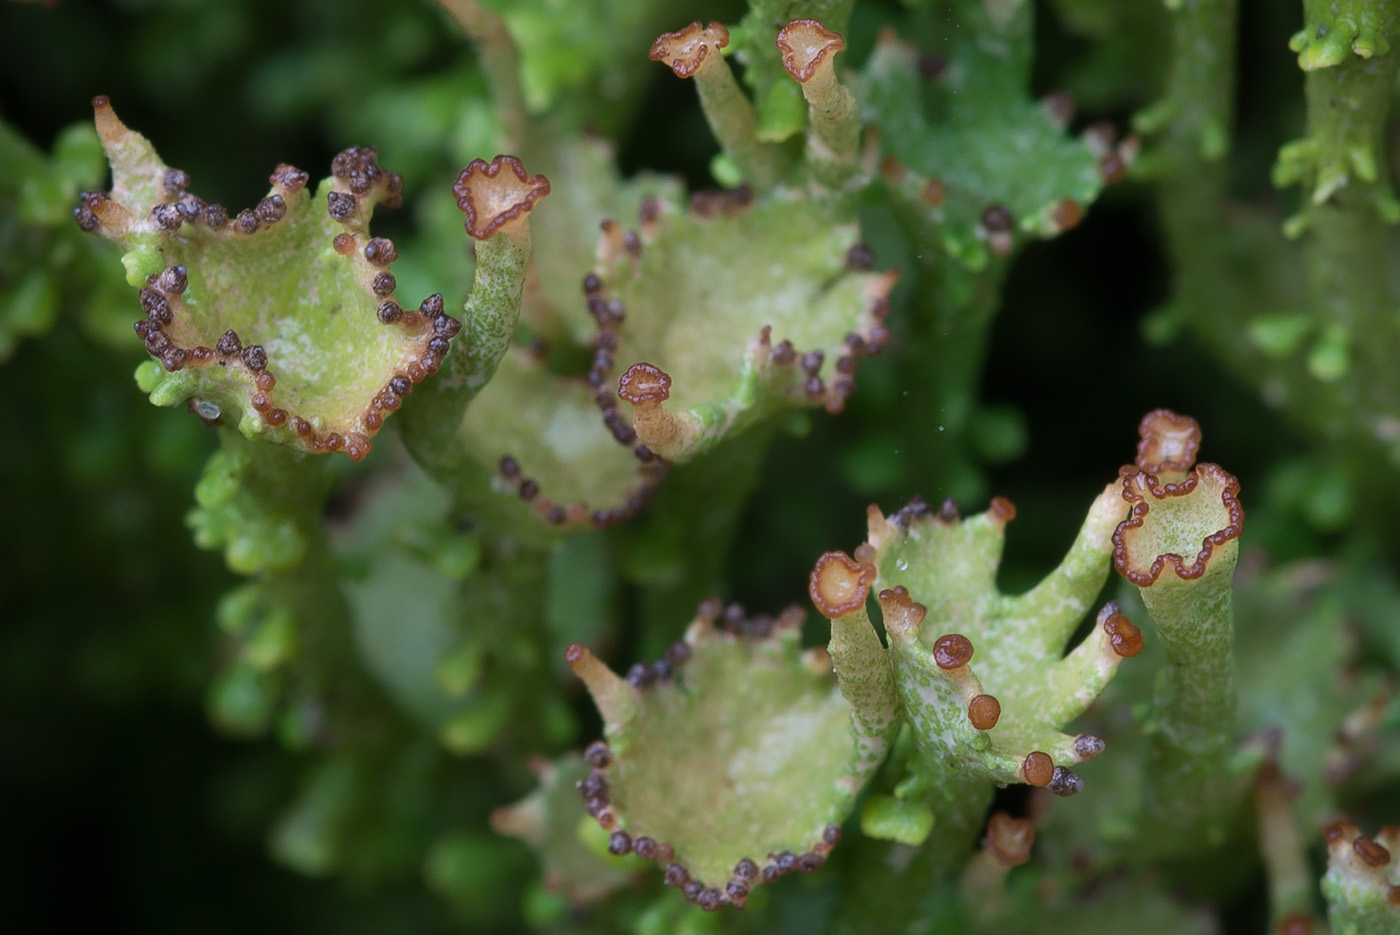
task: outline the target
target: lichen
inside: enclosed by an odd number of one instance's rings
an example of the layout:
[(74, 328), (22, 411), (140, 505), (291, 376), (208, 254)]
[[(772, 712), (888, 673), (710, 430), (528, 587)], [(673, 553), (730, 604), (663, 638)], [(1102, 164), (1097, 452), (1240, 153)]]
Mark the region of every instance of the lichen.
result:
[[(143, 12), (0, 3), (19, 29), (0, 70), (32, 93), (0, 123), (0, 357), (12, 402), (1, 414), (14, 541), (0, 595), (16, 660), (1, 684), (35, 717), (15, 748), (24, 801), (65, 798), (51, 765), (102, 753), (103, 743), (25, 753), (88, 699), (125, 752), (99, 765), (128, 810), (188, 817), (191, 792), (215, 788), (218, 826), (268, 824), (271, 854), (303, 875), (341, 877), (367, 920), (436, 912), (411, 892), (416, 879), (470, 931), (772, 932), (1208, 932), (1245, 921), (1290, 935), (1331, 930), (1370, 934), (1396, 928), (1394, 789), (1400, 766), (1393, 473), (1400, 460), (1389, 118), (1400, 48), (1400, 14), (1391, 0), (1305, 0), (1294, 41), (1298, 83), (1249, 66), (1283, 21), (1232, 1), (950, 0), (856, 7), (852, 0), (759, 0), (677, 31), (673, 5), (446, 0), (433, 5), (348, 3), (334, 26), (233, 1)], [(99, 97), (94, 119), (36, 146), (118, 59), (135, 87), (160, 88), (141, 121), (193, 173), (172, 168)], [(177, 735), (152, 701), (191, 702), (202, 684), (208, 717), (223, 734), (261, 740), (254, 767), (211, 776), (197, 734)], [(1074, 464), (1108, 467), (1096, 439), (1125, 452), (1143, 391), (1200, 404), (1198, 421), (1161, 408), (1142, 417), (1134, 463), (1080, 488)], [(1281, 148), (1271, 180), (1296, 194), (1264, 195), (1274, 113), (1306, 113), (1301, 138)], [(825, 622), (803, 634), (802, 609), (751, 617), (707, 593), (782, 606), (804, 588)], [(341, 150), (324, 180), (260, 154)], [(201, 196), (267, 175), (270, 189), (231, 211)], [(1198, 463), (1202, 425), (1230, 437), (1230, 468)], [(17, 819), (21, 850), (55, 826), (37, 807)], [(158, 900), (124, 901), (134, 927), (175, 911)], [(1191, 338), (1216, 358), (1221, 380), (1187, 353), (1158, 349)], [(119, 385), (145, 351), (136, 382), (162, 412)], [(374, 211), (405, 204), (391, 242)], [(172, 548), (181, 520), (207, 557)], [(185, 783), (152, 782), (141, 764), (155, 761)], [(220, 101), (246, 102), (235, 125), (221, 119)], [(294, 885), (277, 911), (300, 919)], [(189, 624), (212, 610), (213, 639)], [(618, 675), (602, 661), (643, 657)]]
[(234, 214), (189, 192), (189, 175), (165, 165), (145, 138), (122, 125), (105, 96), (94, 100), (98, 130), (114, 170), (111, 193), (86, 193), (74, 214), (79, 227), (119, 244), (130, 283), (138, 287), (141, 317), (134, 328), (155, 361), (141, 368), (137, 380), (157, 405), (187, 405), (206, 422), (234, 425), (243, 433), (314, 453), (342, 451), (355, 461), (365, 458), (380, 427), (415, 385), (437, 371), (461, 323), (447, 314), (440, 294), (425, 298), (416, 310), (402, 307), (390, 267), (398, 255), (391, 241), (369, 236), (368, 224), (376, 205), (400, 203), (402, 179), (379, 168), (374, 149), (348, 149), (335, 158), (331, 175), (312, 198), (306, 173), (283, 164), (271, 176), (272, 191), (254, 207)]
[(793, 872), (811, 873), (820, 868), (841, 835), (841, 826), (871, 768), (858, 766), (851, 710), (838, 690), (827, 653), (817, 650), (800, 651), (801, 608), (792, 607), (776, 617), (746, 617), (741, 609), (711, 601), (702, 606), (683, 640), (672, 645), (661, 660), (633, 665), (624, 680), (576, 643), (565, 658), (587, 687), (603, 717), (606, 741), (588, 748), (594, 771), (578, 783), (585, 807), (610, 834), (609, 848), (613, 854), (633, 853), (663, 865), (666, 884), (681, 888), (688, 900), (709, 911), (727, 903), (742, 909), (753, 888)]

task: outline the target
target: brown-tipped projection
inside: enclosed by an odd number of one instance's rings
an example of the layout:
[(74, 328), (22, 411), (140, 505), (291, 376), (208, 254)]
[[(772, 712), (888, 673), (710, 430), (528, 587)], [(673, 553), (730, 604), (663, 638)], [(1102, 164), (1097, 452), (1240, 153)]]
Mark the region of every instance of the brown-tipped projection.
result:
[(829, 69), (833, 67), (831, 61), (835, 53), (845, 49), (845, 39), (839, 34), (828, 30), (816, 19), (799, 19), (788, 23), (778, 34), (776, 42), (778, 48), (782, 53), (782, 63), (785, 70), (797, 81), (805, 84), (824, 66)]
[(651, 60), (666, 63), (679, 78), (689, 78), (696, 74), (708, 61), (719, 56), (719, 51), (729, 44), (729, 31), (720, 23), (712, 22), (706, 27), (697, 21), (677, 32), (663, 34), (656, 39), (651, 48), (649, 56)]
[[(102, 233), (109, 238), (127, 233), (136, 220), (118, 200), (120, 196), (115, 193), (81, 192), (81, 204), (74, 212), (75, 220), (85, 233)], [(107, 96), (97, 96), (92, 99), (95, 126), (104, 147), (110, 154), (139, 145), (142, 138), (128, 129), (117, 116)], [(159, 205), (163, 218), (169, 218), (177, 227), (180, 214), (174, 205)], [(168, 176), (172, 170), (166, 170)]]
[(1312, 918), (1305, 913), (1300, 912), (1289, 915), (1280, 920), (1277, 927), (1277, 935), (1314, 935), (1315, 929)]
[(1352, 839), (1361, 833), (1359, 827), (1346, 819), (1342, 819), (1329, 824), (1324, 828), (1322, 833), (1325, 841), (1330, 845), (1337, 843), (1345, 839)]
[[(529, 176), (518, 157), (498, 154), (490, 163), (480, 159), (473, 160), (459, 175), (452, 188), (458, 205), (466, 216), (465, 229), (471, 237), (478, 240), (486, 240), (504, 227), (524, 220), (537, 202), (550, 193), (550, 183), (543, 175)], [(504, 175), (501, 169), (510, 169)]]
[(830, 550), (820, 557), (809, 578), (809, 593), (815, 606), (827, 619), (835, 619), (862, 608), (869, 594), (869, 589), (876, 576), (875, 565), (855, 561), (843, 552)]
[[(658, 459), (685, 459), (700, 433), (695, 421), (668, 411), (661, 404), (670, 397), (671, 376), (654, 365), (640, 361), (628, 368), (619, 381), (618, 396), (634, 406), (632, 425), (629, 429), (615, 410), (605, 411), (605, 420), (619, 441), (640, 439), (642, 446), (638, 449)], [(594, 373), (600, 373), (595, 363)]]
[(1052, 758), (1046, 753), (1039, 751), (1033, 751), (1024, 758), (1022, 768), (1026, 783), (1033, 786), (1042, 787), (1049, 785), (1055, 774), (1055, 768)]
[(866, 515), (867, 519), (867, 542), (857, 547), (857, 557), (859, 557), (863, 547), (869, 546), (873, 561), (875, 551), (891, 542), (901, 531), (883, 513), (876, 504), (867, 505)]
[(123, 134), (129, 131), (116, 115), (108, 96), (100, 95), (92, 99), (91, 104), (94, 109), (95, 125), (101, 139), (107, 143), (113, 143)]
[(669, 399), (672, 380), (669, 374), (652, 364), (643, 362), (630, 366), (619, 380), (618, 396), (634, 404), (663, 402)]
[(933, 658), (936, 664), (940, 669), (947, 670), (955, 669), (968, 664), (972, 659), (974, 652), (974, 648), (970, 640), (961, 634), (948, 634), (938, 638), (933, 647)]
[(1003, 812), (996, 812), (989, 819), (984, 845), (986, 852), (994, 858), (1003, 866), (1009, 868), (1026, 863), (1030, 858), (1030, 854), (1034, 839), (1034, 822), (1030, 819), (1016, 819)]
[(565, 660), (576, 676), (582, 680), (604, 720), (609, 729), (619, 727), (630, 721), (636, 712), (640, 697), (636, 688), (615, 673), (586, 647), (578, 643), (572, 643), (565, 652)]
[(884, 589), (878, 595), (886, 631), (892, 638), (911, 639), (916, 638), (928, 609), (923, 605), (913, 601), (905, 587), (897, 586), (892, 589)]
[(1158, 475), (1164, 471), (1187, 472), (1194, 466), (1201, 439), (1199, 424), (1192, 417), (1179, 415), (1167, 409), (1157, 409), (1145, 415), (1137, 428), (1140, 436), (1135, 462), (1139, 470)]
[(967, 710), (969, 720), (974, 728), (981, 731), (991, 730), (999, 720), (1001, 709), (1000, 703), (994, 696), (987, 694), (979, 694), (969, 702)]
[(1124, 615), (1113, 610), (1102, 616), (1102, 626), (1109, 640), (1112, 649), (1119, 657), (1128, 658), (1135, 656), (1141, 652), (1145, 644), (1141, 630)]
[(1016, 508), (1013, 502), (1006, 497), (996, 496), (990, 502), (988, 512), (990, 517), (1003, 524), (1011, 522), (1016, 516)]
[(1084, 218), (1084, 210), (1076, 201), (1070, 198), (1064, 198), (1051, 210), (1051, 221), (1059, 232), (1064, 232), (1078, 226)]
[(1091, 759), (1102, 753), (1105, 748), (1105, 743), (1103, 739), (1089, 734), (1080, 734), (1074, 740), (1074, 753), (1080, 762)]
[[(1123, 476), (1123, 498), (1134, 505), (1129, 518), (1120, 523), (1112, 536), (1114, 565), (1117, 571), (1132, 583), (1143, 588), (1152, 586), (1166, 567), (1170, 566), (1177, 577), (1183, 580), (1194, 580), (1204, 575), (1215, 550), (1242, 535), (1244, 512), (1237, 498), (1240, 488), (1239, 480), (1215, 463), (1198, 464), (1179, 484), (1161, 484), (1155, 475), (1140, 471)], [(1155, 501), (1161, 502), (1193, 495), (1199, 486), (1202, 492), (1198, 496), (1214, 498), (1218, 493), (1223, 522), (1219, 529), (1203, 537), (1190, 561), (1177, 551), (1158, 552), (1143, 546), (1144, 526)]]

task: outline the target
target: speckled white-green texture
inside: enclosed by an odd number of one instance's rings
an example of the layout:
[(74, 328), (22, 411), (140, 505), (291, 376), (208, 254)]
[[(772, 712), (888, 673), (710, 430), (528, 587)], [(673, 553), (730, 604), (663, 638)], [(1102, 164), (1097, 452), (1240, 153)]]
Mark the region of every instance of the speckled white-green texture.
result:
[[(1217, 465), (1203, 463), (1194, 467), (1194, 484), (1152, 494), (1149, 474), (1125, 476), (1123, 489), (1148, 508), (1117, 535), (1121, 546), (1115, 559), (1125, 576), (1135, 572), (1137, 587), (1170, 663), (1159, 683), (1154, 701), (1152, 766), (1144, 783), (1146, 816), (1170, 838), (1191, 841), (1193, 832), (1205, 832), (1220, 841), (1225, 834), (1224, 819), (1246, 791), (1246, 777), (1230, 774), (1226, 762), (1236, 743), (1237, 695), (1234, 652), (1233, 577), (1239, 550), (1238, 534), (1244, 514), (1233, 515), (1228, 505), (1240, 488), (1237, 481)], [(1145, 587), (1142, 582), (1159, 556), (1166, 559), (1155, 581)], [(1208, 539), (1234, 527), (1236, 537), (1212, 545)], [(1177, 565), (1197, 578), (1181, 578)]]
[(831, 620), (831, 636), (828, 647), (843, 695), (851, 706), (857, 753), (856, 770), (862, 777), (873, 773), (883, 761), (903, 719), (890, 660), (863, 607), (857, 610)]
[[(921, 623), (882, 601), (895, 681), (916, 754), (908, 758), (907, 775), (896, 794), (912, 801), (926, 795), (937, 813), (962, 807), (943, 793), (962, 794), (972, 783), (1004, 784), (1025, 781), (1019, 771), (1029, 752), (1048, 753), (1056, 766), (1069, 766), (1096, 752), (1095, 744), (1081, 744), (1063, 728), (1089, 706), (1116, 672), (1120, 660), (1099, 626), (1066, 656), (1066, 644), (1099, 593), (1109, 572), (1112, 531), (1127, 511), (1116, 484), (1111, 484), (1094, 500), (1078, 536), (1059, 567), (1024, 595), (1005, 595), (995, 586), (1009, 504), (994, 504), (993, 510), (963, 519), (942, 519), (928, 513), (900, 525), (871, 510), (870, 541), (878, 574), (872, 591), (906, 587), (910, 600), (928, 609)], [(949, 673), (936, 666), (931, 649), (940, 636), (959, 634), (971, 641), (974, 656), (962, 672)], [(1000, 702), (1000, 718), (991, 730), (976, 730), (966, 713), (970, 694), (989, 693)]]
[(521, 320), (548, 340), (563, 338), (585, 346), (597, 330), (582, 289), (583, 278), (595, 264), (600, 221), (610, 216), (625, 226), (634, 224), (645, 198), (654, 197), (678, 203), (685, 197), (682, 184), (673, 177), (644, 173), (623, 180), (614, 160), (613, 146), (601, 140), (586, 138), (550, 148), (531, 158), (531, 169), (542, 173), (551, 180), (551, 195), (540, 207), (539, 223), (532, 225), (536, 271), (525, 292)]

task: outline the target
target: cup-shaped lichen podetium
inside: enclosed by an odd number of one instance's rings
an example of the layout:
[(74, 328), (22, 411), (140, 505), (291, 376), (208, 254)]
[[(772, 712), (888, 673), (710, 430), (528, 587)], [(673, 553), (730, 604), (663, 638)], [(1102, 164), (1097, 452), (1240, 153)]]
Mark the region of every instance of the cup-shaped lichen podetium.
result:
[(1115, 568), (1139, 589), (1145, 605), (1158, 629), (1171, 663), (1193, 669), (1211, 685), (1197, 684), (1179, 700), (1190, 708), (1182, 713), (1200, 724), (1220, 724), (1231, 717), (1233, 702), (1232, 648), (1232, 580), (1245, 513), (1237, 498), (1240, 482), (1218, 465), (1205, 462), (1196, 466), (1178, 483), (1163, 483), (1157, 476), (1143, 471), (1130, 471), (1122, 478), (1122, 497), (1132, 505), (1131, 514), (1113, 534)]
[(774, 144), (760, 140), (757, 134), (757, 119), (754, 109), (725, 61), (721, 50), (729, 45), (730, 37), (727, 28), (716, 21), (704, 26), (698, 21), (676, 32), (662, 34), (653, 43), (650, 53), (651, 60), (665, 63), (677, 77), (694, 80), (703, 112), (720, 146), (739, 169), (748, 183), (763, 191), (773, 186), (785, 172), (788, 161), (785, 153)]
[[(1141, 462), (1161, 460), (1140, 451), (1138, 467), (1123, 468), (1122, 495), (1132, 511), (1112, 535), (1115, 568), (1138, 588), (1170, 663), (1156, 701), (1152, 764), (1145, 790), (1148, 820), (1183, 837), (1199, 831), (1217, 840), (1226, 833), (1221, 824), (1233, 799), (1224, 761), (1234, 741), (1236, 695), (1233, 650), (1232, 580), (1245, 513), (1238, 499), (1239, 481), (1216, 464), (1191, 465), (1183, 447), (1181, 457), (1173, 459), (1175, 483), (1141, 469)], [(1144, 442), (1151, 441), (1144, 419)]]
[(793, 79), (799, 82), (808, 105), (811, 124), (810, 144), (815, 162), (853, 167), (861, 127), (859, 108), (851, 91), (842, 85), (836, 77), (834, 59), (836, 54), (845, 49), (845, 37), (827, 29), (816, 19), (798, 19), (788, 23), (778, 34), (776, 44), (782, 55), (783, 67)]
[(857, 226), (828, 206), (805, 200), (771, 200), (753, 203), (737, 198), (696, 198), (684, 213), (657, 199), (644, 206), (639, 233), (625, 233), (615, 221), (605, 224), (596, 294), (589, 300), (608, 346), (607, 359), (628, 366), (619, 380), (617, 395), (633, 406), (633, 426), (646, 448), (674, 462), (690, 460), (782, 408), (819, 405), (838, 413), (854, 390), (858, 360), (879, 351), (890, 337), (883, 323), (895, 272), (869, 272), (869, 251), (857, 245)]
[(526, 281), (534, 255), (530, 216), (551, 189), (543, 175), (529, 176), (517, 157), (501, 155), (489, 163), (478, 159), (461, 172), (453, 189), (469, 235), (476, 240), (475, 282), (465, 307), (464, 338), (444, 361), (442, 376), (416, 398), (403, 420), (404, 438), (411, 451), (441, 479), (452, 479), (458, 497), (527, 538), (547, 542), (564, 529), (612, 524), (635, 514), (649, 497), (665, 468), (649, 451), (635, 448), (635, 436), (616, 414), (613, 395), (594, 391), (603, 379), (556, 375), (536, 348), (510, 345), (521, 316)]
[[(994, 585), (1006, 523), (1016, 514), (1010, 502), (998, 497), (986, 513), (961, 520), (950, 501), (935, 513), (919, 500), (888, 518), (873, 506), (868, 510), (869, 536), (852, 557), (828, 552), (813, 572), (813, 596), (819, 609), (834, 622), (832, 652), (839, 673), (856, 668), (842, 657), (858, 658), (867, 672), (878, 672), (885, 655), (866, 615), (863, 587), (877, 593), (888, 642), (887, 661), (916, 753), (908, 761), (908, 774), (895, 788), (903, 808), (931, 809), (935, 833), (953, 849), (971, 842), (995, 785), (1023, 782), (1069, 796), (1083, 784), (1068, 767), (1099, 753), (1104, 745), (1096, 736), (1063, 734), (1063, 727), (1086, 709), (1117, 670), (1120, 661), (1141, 649), (1141, 633), (1111, 604), (1103, 609), (1092, 633), (1066, 656), (1065, 646), (1108, 576), (1111, 532), (1125, 513), (1116, 485), (1110, 485), (1093, 503), (1079, 535), (1061, 565), (1032, 590), (1020, 596), (1002, 595)], [(879, 696), (867, 689), (849, 697), (858, 717), (871, 706), (860, 699)], [(879, 735), (882, 719), (876, 711), (867, 717)], [(824, 586), (842, 580), (856, 582), (842, 589)], [(838, 636), (856, 652), (839, 651)], [(850, 600), (833, 599), (850, 590)]]
[(536, 204), (550, 192), (550, 183), (542, 175), (529, 176), (518, 157), (499, 154), (489, 163), (477, 158), (461, 171), (453, 189), (459, 208), (464, 212), (466, 232), (477, 242), (475, 280), (466, 308), (467, 340), (458, 354), (452, 355), (451, 368), (461, 368), (461, 373), (444, 373), (444, 378), (464, 381), (469, 390), (479, 390), (491, 377), (510, 342), (519, 317), (522, 292), (531, 255), (529, 216)]
[(353, 148), (338, 155), (314, 199), (307, 190), (308, 174), (284, 164), (271, 175), (272, 192), (253, 208), (235, 215), (188, 192), (188, 174), (164, 165), (147, 139), (123, 126), (105, 97), (94, 99), (97, 127), (113, 170), (113, 188), (109, 194), (86, 193), (74, 216), (84, 230), (101, 234), (122, 247), (129, 281), (139, 289), (143, 319), (134, 325), (155, 360), (141, 366), (137, 380), (157, 405), (186, 404), (205, 421), (235, 423), (248, 437), (263, 437), (310, 452), (343, 451), (354, 460), (366, 456), (373, 436), (414, 385), (437, 370), (460, 324), (445, 314), (440, 294), (427, 298), (416, 311), (400, 305), (390, 265), (397, 255), (390, 240), (369, 237), (368, 223), (376, 204), (398, 205), (402, 179), (379, 168), (373, 149)]
[(1240, 482), (1218, 465), (1205, 462), (1195, 466), (1179, 483), (1164, 483), (1159, 476), (1140, 470), (1128, 470), (1122, 481), (1122, 498), (1132, 505), (1131, 514), (1114, 533), (1114, 561), (1119, 573), (1141, 589), (1146, 607), (1160, 626), (1159, 610), (1171, 627), (1186, 613), (1201, 622), (1180, 635), (1199, 637), (1205, 621), (1229, 612), (1229, 584), (1238, 553), (1238, 538), (1242, 531), (1244, 512), (1237, 498)]
[(840, 693), (824, 650), (800, 650), (801, 609), (791, 608), (778, 617), (746, 618), (736, 606), (723, 611), (717, 602), (706, 602), (684, 637), (657, 663), (634, 665), (624, 680), (577, 643), (569, 648), (566, 661), (585, 682), (604, 719), (606, 742), (592, 745), (587, 755), (595, 770), (578, 785), (587, 809), (610, 834), (612, 853), (634, 853), (664, 865), (666, 883), (682, 888), (687, 898), (706, 909), (745, 904), (752, 887), (794, 871), (813, 872), (823, 864), (861, 787), (850, 707)]

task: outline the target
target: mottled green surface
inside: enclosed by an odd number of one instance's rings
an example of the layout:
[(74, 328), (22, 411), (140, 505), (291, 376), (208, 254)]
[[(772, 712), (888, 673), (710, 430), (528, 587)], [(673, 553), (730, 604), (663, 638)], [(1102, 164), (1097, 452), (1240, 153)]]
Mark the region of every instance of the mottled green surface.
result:
[[(417, 325), (386, 326), (375, 314), (381, 302), (394, 299), (392, 292), (377, 297), (369, 286), (378, 269), (363, 254), (374, 204), (389, 197), (387, 178), (376, 183), (342, 222), (330, 217), (325, 208), (330, 193), (349, 194), (344, 180), (326, 180), (313, 198), (304, 187), (293, 192), (276, 183), (272, 193), (282, 199), (286, 215), (247, 234), (235, 230), (235, 222), (215, 230), (199, 219), (163, 229), (151, 214), (158, 205), (172, 205), (180, 193), (163, 186), (167, 168), (148, 141), (99, 111), (99, 125), (113, 170), (112, 200), (129, 216), (102, 230), (123, 249), (129, 283), (139, 287), (171, 267), (185, 270), (188, 290), (167, 296), (174, 318), (164, 331), (182, 349), (205, 348), (211, 360), (199, 367), (192, 360), (168, 374), (148, 364), (137, 379), (157, 405), (206, 404), (209, 419), (223, 418), (249, 436), (267, 436), (278, 443), (306, 447), (289, 423), (274, 428), (255, 411), (250, 398), (258, 391), (252, 370), (236, 358), (211, 353), (225, 332), (233, 330), (244, 347), (261, 346), (266, 351), (267, 369), (277, 377), (272, 406), (306, 420), (317, 433), (373, 435), (378, 427), (365, 420), (372, 400), (394, 376), (406, 373), (425, 350), (433, 326), (420, 316)], [(331, 245), (338, 234), (353, 235), (354, 250), (344, 256)]]
[[(1021, 4), (1003, 30), (987, 24), (978, 3), (957, 3), (939, 31), (944, 39), (934, 51), (943, 57), (947, 68), (931, 80), (921, 75), (918, 49), (891, 36), (878, 43), (857, 84), (868, 121), (880, 127), (880, 149), (918, 177), (889, 184), (898, 199), (907, 200), (949, 255), (975, 270), (989, 262), (984, 233), (977, 232), (983, 211), (994, 204), (1009, 208), (1016, 228), (1034, 236), (1054, 236), (1062, 227), (1051, 216), (1063, 198), (1083, 206), (1092, 202), (1103, 187), (1096, 154), (1085, 139), (1070, 137), (1040, 103), (1030, 98), (1021, 83), (1024, 73), (1017, 54), (1029, 31), (1029, 4)], [(933, 207), (921, 201), (923, 182), (935, 179), (943, 184), (942, 203)]]
[[(620, 370), (635, 362), (649, 362), (672, 376), (669, 408), (697, 427), (699, 438), (671, 457), (685, 461), (782, 406), (810, 404), (803, 393), (804, 374), (794, 362), (781, 367), (755, 346), (765, 326), (771, 329), (769, 345), (790, 341), (798, 356), (820, 350), (825, 359), (819, 373), (828, 382), (836, 378), (835, 363), (847, 334), (867, 332), (871, 326), (870, 305), (885, 289), (878, 275), (847, 270), (845, 253), (859, 240), (856, 228), (832, 210), (811, 202), (772, 199), (744, 209), (701, 218), (666, 205), (652, 232), (643, 231), (641, 258), (621, 256), (602, 269), (607, 295), (621, 299), (627, 314), (616, 355)], [(749, 247), (756, 241), (770, 242), (776, 248), (759, 254)]]
[(740, 859), (749, 858), (761, 866), (781, 850), (803, 855), (821, 841), (825, 826), (843, 821), (860, 786), (852, 771), (854, 751), (849, 708), (820, 662), (809, 662), (801, 657), (798, 630), (790, 622), (766, 639), (730, 636), (703, 618), (691, 626), (686, 639), (694, 654), (681, 669), (676, 684), (661, 684), (643, 691), (635, 718), (606, 734), (618, 759), (606, 772), (612, 802), (626, 831), (670, 844), (693, 877), (722, 890)]
[[(587, 503), (592, 510), (621, 506), (641, 483), (640, 464), (628, 446), (619, 445), (603, 422), (592, 391), (581, 378), (567, 379), (551, 374), (543, 362), (519, 350), (511, 352), (503, 361), (497, 378), (483, 391), (458, 428), (457, 440), (484, 472), (496, 472), (503, 456), (515, 457), (526, 475), (537, 480), (546, 496), (562, 504)], [(529, 521), (530, 511), (509, 488), (496, 490), (495, 509), (523, 524)], [(485, 483), (480, 496), (486, 497)]]
[[(1194, 831), (1217, 845), (1228, 834), (1228, 815), (1243, 792), (1242, 783), (1225, 765), (1235, 747), (1237, 691), (1234, 657), (1233, 577), (1239, 549), (1237, 536), (1206, 551), (1208, 538), (1238, 527), (1229, 507), (1237, 482), (1213, 464), (1196, 467), (1197, 484), (1187, 492), (1162, 498), (1138, 488), (1147, 508), (1139, 529), (1120, 531), (1115, 558), (1119, 572), (1144, 574), (1161, 558), (1167, 562), (1153, 581), (1134, 581), (1167, 654), (1168, 667), (1158, 683), (1153, 712), (1153, 746), (1145, 789), (1146, 822), (1161, 829), (1153, 844), (1171, 850), (1170, 839)], [(1131, 476), (1125, 479), (1125, 489), (1135, 484)]]

